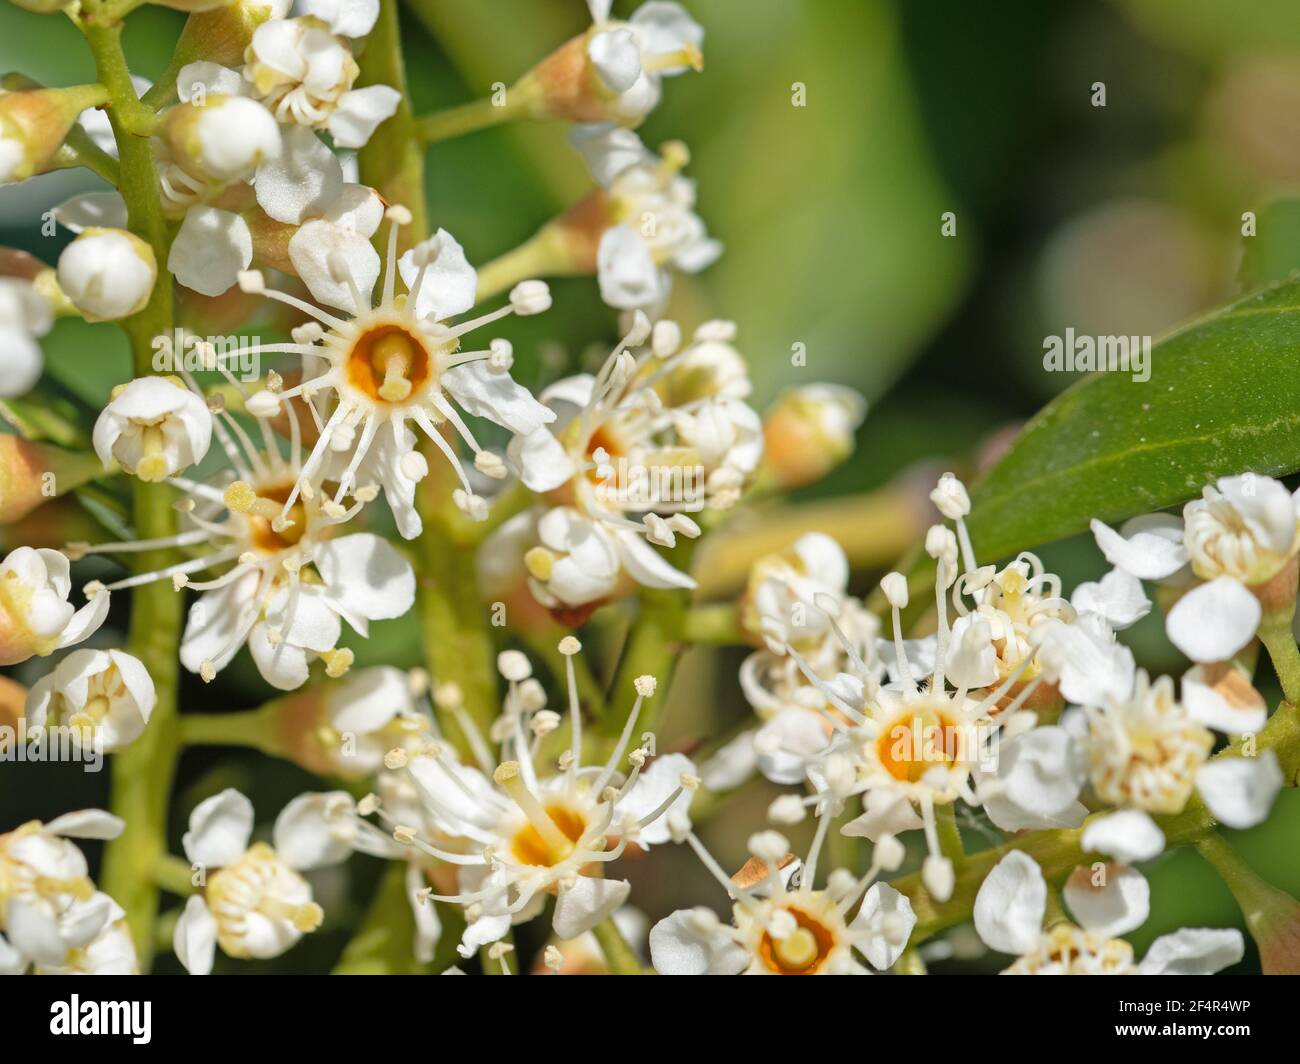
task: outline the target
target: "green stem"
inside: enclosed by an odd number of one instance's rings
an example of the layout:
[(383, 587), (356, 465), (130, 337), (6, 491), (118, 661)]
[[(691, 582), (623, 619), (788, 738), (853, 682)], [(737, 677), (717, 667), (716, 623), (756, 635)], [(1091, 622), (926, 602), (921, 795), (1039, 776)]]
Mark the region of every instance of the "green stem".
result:
[(271, 756), (285, 756), (277, 737), (272, 716), (277, 703), (270, 703), (267, 707), (230, 713), (202, 714), (188, 714), (180, 718), (178, 738), (181, 745), (204, 746), (232, 746), (256, 749)]
[(642, 975), (643, 970), (636, 955), (619, 930), (612, 917), (608, 917), (593, 928), (593, 933), (603, 952), (610, 975)]
[(607, 735), (615, 736), (620, 733), (637, 698), (634, 682), (639, 676), (648, 675), (657, 681), (656, 692), (644, 705), (637, 731), (653, 731), (667, 699), (676, 663), (682, 648), (678, 641), (689, 602), (689, 592), (682, 590), (641, 589), (641, 609), (628, 636), (617, 673), (607, 700), (607, 710), (600, 725)]
[(197, 890), (193, 880), (194, 871), (191, 865), (176, 856), (164, 855), (155, 861), (152, 871), (153, 881), (164, 890), (181, 897), (187, 897)]
[[(127, 649), (144, 663), (154, 681), (156, 702), (149, 726), (141, 737), (115, 757), (110, 806), (127, 823), (123, 834), (106, 846), (101, 885), (124, 908), (143, 970), (149, 970), (155, 946), (153, 931), (158, 912), (159, 890), (150, 873), (165, 852), (168, 808), (177, 754), (177, 697), (182, 598), (164, 581), (134, 589)], [(121, 181), (131, 231), (151, 245), (160, 268), (150, 300), (143, 310), (122, 323), (132, 345), (135, 374), (152, 373), (152, 337), (171, 331), (173, 320), (173, 294), (170, 274), (165, 270), (168, 254), (168, 229), (162, 212), (157, 175), (149, 141), (130, 132), (130, 119), (139, 112), (152, 114), (138, 102), (121, 45), (122, 23), (116, 19), (101, 21), (90, 11), (80, 24), (94, 58), (98, 79), (110, 93), (109, 115), (119, 152)], [(135, 528), (142, 539), (173, 535), (176, 523), (170, 487), (133, 481)], [(166, 565), (167, 552), (150, 551), (136, 556), (142, 571)]]
[(547, 277), (575, 275), (590, 272), (574, 266), (564, 236), (557, 226), (548, 224), (523, 243), (481, 267), (478, 271), (477, 299), (483, 301), (510, 289), (523, 280)]
[[(437, 965), (423, 965), (416, 961), (413, 951), (415, 924), (406, 890), (406, 864), (393, 861), (385, 871), (364, 918), (345, 948), (332, 974), (368, 975), (420, 974), (428, 972)], [(444, 926), (441, 942), (457, 941), (461, 928)], [(439, 916), (446, 915), (440, 905)]]
[(512, 102), (512, 95), (508, 93), (506, 102), (498, 106), (490, 96), (419, 117), (416, 121), (418, 135), (423, 143), (431, 144), (468, 133), (494, 126), (518, 117), (522, 110), (520, 104)]
[(965, 860), (966, 855), (957, 824), (955, 805), (949, 804), (935, 807), (934, 812), (941, 853), (953, 863), (955, 870), (959, 872)]
[(1297, 645), (1292, 626), (1295, 609), (1294, 600), (1288, 608), (1269, 612), (1263, 617), (1259, 631), (1259, 636), (1268, 652), (1286, 699), (1294, 704), (1300, 701), (1300, 649)]
[(726, 603), (707, 606), (698, 606), (689, 610), (683, 619), (682, 640), (691, 643), (713, 645), (733, 645), (746, 643), (745, 634), (740, 624), (739, 611), (735, 604)]

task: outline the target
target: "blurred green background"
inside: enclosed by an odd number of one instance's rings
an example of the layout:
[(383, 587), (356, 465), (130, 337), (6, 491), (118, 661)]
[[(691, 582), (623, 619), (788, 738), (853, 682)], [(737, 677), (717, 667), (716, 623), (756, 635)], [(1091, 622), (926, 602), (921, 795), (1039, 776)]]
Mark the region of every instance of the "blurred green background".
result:
[[(788, 384), (826, 379), (859, 387), (873, 405), (853, 460), (809, 496), (857, 493), (889, 482), (917, 463), (969, 460), (999, 431), (1029, 415), (1074, 378), (1042, 371), (1042, 337), (1063, 332), (1154, 335), (1300, 263), (1300, 214), (1290, 202), (1300, 181), (1300, 8), (1291, 1), (1145, 0), (967, 3), (932, 0), (686, 0), (706, 30), (704, 74), (674, 78), (641, 134), (650, 146), (679, 137), (691, 146), (701, 214), (728, 250), (705, 275), (679, 281), (671, 311), (690, 326), (712, 316), (736, 319), (761, 407)], [(480, 263), (513, 247), (587, 188), (586, 174), (556, 125), (490, 130), (437, 146), (428, 157), (430, 214)], [(588, 22), (581, 0), (428, 0), (403, 22), (411, 86), (419, 112), (468, 100), (517, 75)], [(525, 382), (577, 365), (611, 340), (615, 323), (588, 279), (557, 282), (552, 312), (508, 325)], [(1239, 924), (1229, 893), (1194, 853), (1176, 853), (1151, 866), (1153, 919), (1132, 938), (1138, 947), (1175, 926)], [(78, 33), (61, 16), (40, 16), (0, 6), (0, 66), (57, 85), (93, 79)], [(125, 346), (115, 328), (62, 322), (46, 342), (51, 387), (94, 408), (127, 373)], [(187, 753), (177, 810), (224, 784), (248, 788), (266, 817), (312, 780), (296, 770), (244, 754)], [(104, 781), (70, 766), (0, 767), (0, 827), (101, 799)], [(65, 237), (41, 237), (40, 212), (96, 181), (78, 172), (52, 175), (0, 191), (0, 240), (53, 262)], [(742, 651), (687, 661), (690, 689), (716, 692), (708, 707), (677, 701), (667, 723), (669, 741), (727, 729), (745, 713), (733, 680)], [(1232, 840), (1273, 883), (1300, 894), (1300, 799), (1288, 791), (1267, 825)], [(635, 868), (636, 899), (656, 917), (678, 905), (722, 901), (687, 853), (661, 853)], [(151, 7), (131, 16), (126, 40), (134, 71), (150, 78), (162, 71), (183, 16)], [(187, 677), (185, 710), (243, 708), (267, 694), (244, 658), (208, 688)], [(726, 864), (736, 864), (771, 795), (755, 794), (712, 822), (705, 837)], [(324, 932), (270, 968), (315, 971), (329, 965), (355, 915), (343, 902)], [(377, 625), (362, 658), (416, 664), (413, 620)], [(1043, 552), (1071, 584), (1103, 569), (1092, 543), (1069, 541)], [(1177, 673), (1183, 667), (1154, 617), (1133, 632), (1144, 665)], [(336, 884), (340, 897), (362, 898), (374, 868), (359, 860), (359, 885)], [(1258, 215), (1258, 236), (1242, 241), (1242, 213)], [(791, 365), (792, 345), (806, 345), (807, 367)], [(956, 215), (956, 235), (941, 235), (943, 213)], [(806, 107), (791, 106), (795, 84), (805, 86)], [(30, 663), (16, 674), (26, 680), (49, 663)], [(861, 591), (879, 574), (859, 573)]]

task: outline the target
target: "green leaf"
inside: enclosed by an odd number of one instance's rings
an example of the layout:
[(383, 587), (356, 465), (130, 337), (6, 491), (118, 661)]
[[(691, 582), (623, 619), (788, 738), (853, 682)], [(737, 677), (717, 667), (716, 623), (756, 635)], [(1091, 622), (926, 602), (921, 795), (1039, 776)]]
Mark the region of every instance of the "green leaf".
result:
[(1007, 454), (976, 487), (969, 524), (974, 544), (985, 561), (1082, 531), (1093, 517), (1114, 521), (1177, 504), (1192, 497), (1218, 477), (1249, 471), (1277, 477), (1300, 469), (1300, 283), (1287, 283), (1250, 297), (1180, 330), (1153, 347), (1148, 382), (1136, 382), (1128, 372), (1100, 372), (1078, 382), (1033, 417)]

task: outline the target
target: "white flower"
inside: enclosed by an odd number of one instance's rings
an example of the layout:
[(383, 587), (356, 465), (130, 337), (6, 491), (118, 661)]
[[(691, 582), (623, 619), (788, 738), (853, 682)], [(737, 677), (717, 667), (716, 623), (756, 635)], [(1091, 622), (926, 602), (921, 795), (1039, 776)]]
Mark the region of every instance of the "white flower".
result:
[(606, 0), (589, 0), (593, 23), (586, 45), (587, 56), (609, 97), (605, 105), (611, 118), (627, 125), (636, 125), (652, 111), (661, 97), (660, 78), (677, 75), (690, 68), (700, 69), (702, 65), (700, 50), (704, 36), (704, 29), (678, 4), (656, 0), (643, 4), (626, 22), (609, 20), (610, 3)]
[[(561, 504), (536, 518), (539, 544), (525, 556), (534, 597), (550, 609), (587, 606), (613, 596), (622, 571), (644, 587), (694, 587), (692, 578), (672, 567), (650, 544), (672, 547), (678, 534), (693, 539), (700, 529), (687, 514), (710, 506), (724, 508), (733, 504), (758, 465), (762, 446), (761, 424), (756, 414), (735, 395), (749, 390), (743, 362), (728, 342), (735, 328), (709, 322), (683, 351), (654, 345), (647, 319), (636, 314), (630, 330), (595, 377), (584, 374), (560, 380), (542, 393), (541, 400), (562, 413), (553, 431), (543, 426), (512, 441), (507, 454), (525, 486)], [(638, 358), (630, 350), (652, 340)]]
[(46, 656), (54, 651), (83, 641), (101, 626), (108, 612), (109, 598), (108, 592), (99, 587), (89, 590), (87, 604), (77, 611), (68, 601), (71, 588), (69, 561), (65, 555), (55, 550), (20, 547), (9, 553), (0, 564), (0, 665), (17, 664), (35, 655)]
[(29, 693), (26, 705), (26, 718), (29, 729), (53, 726), (73, 728), (111, 752), (123, 748), (142, 734), (155, 705), (155, 688), (147, 669), (138, 659), (121, 651), (79, 650), (67, 655), (51, 673), (37, 681)]
[[(325, 362), (323, 372), (276, 397), (333, 398), (333, 405), (274, 525), (282, 527), (305, 484), (320, 473), (331, 449), (351, 456), (338, 478), (340, 496), (351, 488), (367, 457), (366, 472), (381, 484), (407, 538), (420, 532), (411, 486), (428, 472), (407, 425), (411, 421), (451, 460), (463, 483), (454, 496), (464, 512), (477, 519), (486, 518), (486, 502), (478, 495), (438, 426), (448, 421), (474, 453), (476, 467), (492, 476), (505, 476), (504, 464), (480, 447), (450, 399), (471, 414), (494, 421), (518, 434), (530, 434), (555, 416), (509, 377), (509, 345), (495, 340), (486, 351), (459, 351), (462, 335), (514, 312), (533, 313), (550, 303), (539, 299), (540, 281), (517, 285), (506, 307), (455, 326), (443, 320), (466, 312), (473, 304), (476, 276), (458, 243), (443, 230), (397, 258), (397, 227), (410, 216), (403, 208), (389, 208), (390, 232), (383, 288), (377, 306), (372, 301), (381, 263), (369, 240), (345, 228), (320, 221), (304, 223), (290, 242), (289, 253), (299, 274), (319, 302), (352, 312), (349, 320), (264, 287), (260, 274), (242, 275), (243, 287), (310, 312), (317, 321), (300, 328), (296, 344), (271, 346)], [(409, 290), (405, 296), (395, 294), (398, 272)]]
[(44, 367), (43, 355), (38, 339), (48, 333), (53, 323), (53, 312), (48, 300), (38, 292), (32, 284), (16, 278), (0, 278), (0, 398), (16, 397), (27, 393), (37, 382)]
[(734, 876), (727, 878), (698, 840), (691, 839), (694, 850), (733, 900), (732, 924), (724, 924), (708, 909), (679, 910), (657, 923), (650, 933), (651, 958), (656, 971), (665, 975), (745, 974), (754, 975), (825, 975), (870, 974), (857, 957), (859, 953), (878, 971), (891, 967), (904, 949), (917, 921), (908, 898), (887, 884), (872, 882), (886, 866), (882, 857), (893, 851), (888, 842), (876, 848), (871, 868), (860, 878), (848, 873), (834, 872), (829, 881), (839, 889), (813, 887), (818, 856), (831, 815), (829, 805), (819, 813), (819, 827), (806, 864), (785, 853), (788, 845), (783, 837), (769, 831), (750, 838), (750, 850), (755, 856)]
[[(0, 927), (17, 957), (10, 956), (9, 963), (21, 971), (28, 961), (51, 968), (67, 964), (70, 952), (88, 946), (107, 925), (120, 917), (120, 911), (107, 896), (96, 892), (83, 854), (70, 838), (111, 839), (120, 834), (124, 825), (119, 818), (98, 810), (88, 809), (63, 815), (46, 824), (34, 820), (0, 836)], [(0, 938), (0, 961), (5, 953), (4, 940)]]
[[(395, 89), (381, 84), (355, 90), (351, 87), (359, 71), (346, 41), (332, 34), (324, 21), (311, 17), (266, 21), (255, 30), (247, 52), (243, 75), (259, 99), (270, 108), (279, 122), (319, 129), (328, 129), (338, 147), (356, 148), (364, 145), (377, 125), (394, 113), (401, 97)], [(336, 3), (334, 13), (348, 18)]]
[(351, 38), (363, 37), (370, 33), (377, 19), (379, 11), (379, 0), (301, 0), (301, 9), (307, 14), (328, 23), (332, 32), (341, 36)]
[(148, 482), (161, 481), (201, 461), (206, 454), (211, 441), (213, 418), (204, 400), (174, 377), (144, 377), (115, 388), (110, 401), (97, 419), (93, 434), (94, 449), (107, 469), (115, 459), (125, 470)]
[(593, 176), (604, 187), (609, 225), (601, 237), (597, 253), (597, 277), (603, 301), (619, 309), (643, 309), (654, 316), (666, 303), (671, 287), (673, 269), (693, 274), (707, 267), (721, 255), (721, 243), (708, 237), (704, 223), (695, 212), (695, 183), (679, 175), (690, 159), (686, 146), (676, 141), (661, 146), (662, 159), (645, 150), (631, 131), (606, 127), (576, 127), (570, 138), (587, 161)]
[(1238, 930), (1180, 930), (1153, 941), (1143, 961), (1136, 963), (1131, 945), (1117, 937), (1144, 924), (1149, 912), (1149, 888), (1140, 873), (1121, 865), (1106, 865), (1099, 869), (1077, 867), (1065, 886), (1064, 899), (1080, 926), (1061, 921), (1044, 930), (1042, 926), (1046, 911), (1047, 887), (1037, 863), (1021, 851), (1011, 851), (989, 873), (976, 896), (974, 922), (981, 939), (992, 949), (1020, 956), (1003, 974), (1140, 975), (1177, 974), (1211, 974), (1242, 959), (1245, 941)]
[[(75, 902), (64, 921), (75, 925), (75, 931), (69, 935), (70, 947), (60, 964), (36, 963), (34, 970), (37, 975), (139, 975), (138, 959), (124, 910), (106, 894), (97, 891), (88, 902)], [(89, 928), (102, 920), (102, 926), (85, 942)]]
[(168, 269), (182, 285), (208, 296), (219, 296), (233, 285), (239, 272), (247, 269), (252, 260), (253, 250), (252, 235), (246, 220), (236, 213), (208, 206), (194, 206), (188, 210), (169, 252)]
[[(512, 675), (499, 728), (505, 760), (492, 769), (486, 745), (466, 717), (460, 718), (478, 752), (479, 769), (456, 763), (441, 742), (409, 760), (407, 770), (423, 804), (423, 825), (405, 824), (375, 799), (372, 806), (392, 829), (394, 840), (410, 849), (414, 860), (422, 855), (459, 866), (459, 894), (426, 894), (424, 899), (466, 905), (469, 923), (458, 949), (464, 957), (505, 935), (512, 923), (535, 916), (548, 892), (556, 896), (553, 928), (561, 939), (576, 938), (618, 909), (629, 896), (629, 882), (603, 878), (601, 868), (619, 857), (630, 843), (644, 848), (690, 834), (689, 801), (697, 782), (691, 762), (680, 755), (667, 755), (650, 764), (646, 747), (630, 751), (631, 771), (624, 777), (617, 771), (645, 700), (656, 688), (650, 676), (636, 679), (637, 697), (620, 740), (604, 766), (580, 765), (582, 721), (571, 668), (569, 674), (571, 743), (558, 772), (545, 776), (534, 766), (532, 735), (542, 707), (526, 693), (531, 682), (503, 664)], [(581, 650), (576, 640), (561, 642), (561, 653), (568, 656)]]
[(205, 874), (202, 893), (190, 897), (174, 931), (173, 942), (177, 957), (191, 974), (209, 974), (217, 945), (230, 957), (266, 959), (281, 955), (321, 924), (323, 913), (301, 871), (337, 863), (352, 852), (350, 836), (332, 838), (332, 821), (324, 816), (303, 815), (304, 802), (331, 798), (327, 795), (304, 795), (287, 805), (276, 820), (272, 844), (251, 841), (254, 818), (252, 803), (239, 791), (227, 789), (194, 807), (183, 842), (186, 858)]
[(157, 274), (157, 264), (151, 247), (134, 234), (122, 230), (90, 228), (80, 233), (61, 253), (58, 264), (59, 286), (81, 313), (90, 321), (115, 320), (130, 316), (142, 309), (149, 300)]
[[(332, 677), (344, 674), (352, 661), (351, 651), (337, 648), (343, 620), (364, 637), (370, 621), (402, 616), (414, 601), (414, 574), (407, 560), (388, 542), (367, 532), (338, 537), (337, 530), (378, 493), (374, 486), (353, 489), (351, 507), (343, 507), (344, 490), (326, 499), (304, 478), (298, 421), (291, 405), (287, 404), (292, 439), (287, 457), (276, 445), (261, 451), (237, 422), (224, 411), (212, 423), (231, 466), (206, 484), (175, 476), (167, 480), (185, 494), (181, 532), (160, 542), (73, 545), (79, 553), (133, 552), (151, 546), (207, 547), (192, 558), (160, 570), (134, 575), (109, 585), (112, 590), (169, 578), (178, 589), (189, 586), (203, 593), (190, 610), (179, 653), (185, 666), (210, 681), (246, 643), (265, 680), (281, 690), (295, 689), (307, 679), (310, 662), (319, 657)], [(203, 399), (164, 380), (145, 379), (180, 395), (185, 393), (207, 414)], [(233, 566), (212, 579), (191, 583), (190, 575), (234, 562)], [(259, 418), (264, 441), (274, 441), (265, 418)]]
[(1248, 473), (1241, 476), (1221, 478), (1215, 487), (1204, 487), (1202, 499), (1190, 501), (1184, 508), (1184, 538), (1190, 563), (1197, 576), (1208, 582), (1225, 575), (1246, 585), (1259, 585), (1270, 579), (1300, 550), (1300, 534), (1297, 530), (1296, 500), (1281, 483), (1271, 478)]

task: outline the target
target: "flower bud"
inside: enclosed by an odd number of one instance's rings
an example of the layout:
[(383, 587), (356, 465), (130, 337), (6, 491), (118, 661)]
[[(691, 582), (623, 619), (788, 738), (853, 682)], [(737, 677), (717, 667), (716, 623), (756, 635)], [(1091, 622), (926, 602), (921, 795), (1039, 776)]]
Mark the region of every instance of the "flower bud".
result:
[(269, 20), (285, 17), (292, 5), (286, 0), (234, 0), (207, 10), (197, 11), (188, 17), (176, 46), (174, 62), (178, 68), (194, 61), (207, 61), (230, 67), (240, 67), (256, 28)]
[(91, 85), (57, 89), (26, 89), (19, 91), (0, 91), (0, 184), (21, 181), (45, 171), (82, 111), (103, 104), (107, 99), (107, 92), (100, 85)]
[(0, 523), (7, 524), (20, 520), (42, 503), (85, 483), (99, 473), (99, 463), (90, 455), (67, 451), (45, 444), (33, 442), (11, 434), (0, 435)]
[(58, 265), (58, 279), (63, 292), (88, 321), (110, 321), (127, 317), (138, 312), (147, 304), (157, 277), (157, 264), (151, 247), (137, 236), (123, 230), (88, 228), (78, 235), (61, 253)]
[(176, 378), (147, 377), (137, 379), (114, 390), (111, 401), (97, 420), (93, 434), (94, 448), (106, 468), (116, 459), (126, 471), (150, 482), (160, 481), (202, 460), (209, 446), (212, 432), (212, 416), (205, 402)]
[(243, 97), (216, 94), (208, 96), (204, 105), (180, 104), (170, 109), (164, 118), (163, 135), (177, 162), (186, 170), (201, 178), (219, 182), (235, 180), (246, 176), (264, 161), (278, 157), (281, 150), (281, 138), (278, 124), (269, 110), (256, 101)]
[(829, 384), (813, 384), (787, 391), (768, 411), (764, 421), (765, 463), (779, 488), (789, 490), (813, 483), (825, 476), (853, 453), (855, 432), (865, 418), (866, 404), (858, 393), (848, 388)]

